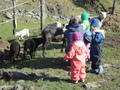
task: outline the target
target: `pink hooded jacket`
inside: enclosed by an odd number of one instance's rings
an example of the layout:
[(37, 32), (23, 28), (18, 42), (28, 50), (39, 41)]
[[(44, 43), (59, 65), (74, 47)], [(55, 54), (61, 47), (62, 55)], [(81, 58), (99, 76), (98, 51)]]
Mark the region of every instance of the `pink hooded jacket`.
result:
[(70, 60), (71, 64), (71, 70), (79, 70), (80, 65), (83, 65), (81, 66), (85, 67), (86, 61), (85, 60), (87, 56), (87, 50), (85, 44), (84, 45), (83, 41), (74, 41), (73, 40), (72, 45), (69, 52), (64, 56), (64, 60), (66, 61)]

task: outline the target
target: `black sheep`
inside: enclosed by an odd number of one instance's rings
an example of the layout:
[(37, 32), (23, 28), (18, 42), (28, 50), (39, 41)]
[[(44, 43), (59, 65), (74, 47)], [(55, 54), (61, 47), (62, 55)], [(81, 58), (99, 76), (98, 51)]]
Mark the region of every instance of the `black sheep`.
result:
[(58, 42), (62, 41), (63, 42), (62, 45), (61, 52), (63, 52), (63, 48), (67, 49), (66, 48), (67, 40), (64, 36), (65, 29), (66, 31), (67, 29), (68, 28), (73, 25), (73, 19), (70, 19), (70, 20), (67, 26), (66, 27), (64, 26), (63, 28), (61, 27), (62, 28), (55, 26), (49, 24), (47, 27), (45, 27), (42, 32), (43, 43), (42, 47), (43, 51), (43, 56), (45, 59), (45, 52), (47, 45), (51, 42)]
[(10, 60), (13, 64), (15, 60), (15, 58), (19, 56), (20, 48), (20, 44), (16, 41), (15, 41), (11, 43), (10, 48)]
[[(26, 54), (29, 54), (32, 59), (33, 56), (34, 51), (35, 52), (37, 47), (41, 44), (43, 43), (43, 42), (42, 38), (33, 38), (26, 40), (24, 44), (24, 60), (26, 58)], [(31, 50), (28, 52), (27, 49)]]
[(62, 45), (62, 49), (61, 50), (62, 52), (65, 44), (64, 33), (63, 28), (61, 28), (50, 26), (48, 26), (42, 31), (43, 43), (42, 47), (43, 51), (43, 57), (45, 57), (45, 50), (47, 46), (50, 42), (58, 42), (63, 41)]

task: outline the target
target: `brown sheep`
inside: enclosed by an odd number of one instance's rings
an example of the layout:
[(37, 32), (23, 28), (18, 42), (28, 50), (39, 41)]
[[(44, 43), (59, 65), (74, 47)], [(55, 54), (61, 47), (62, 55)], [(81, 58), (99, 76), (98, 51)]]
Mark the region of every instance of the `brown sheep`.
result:
[(11, 43), (10, 48), (10, 60), (13, 64), (15, 60), (15, 58), (19, 56), (20, 48), (20, 44), (16, 41), (15, 41)]

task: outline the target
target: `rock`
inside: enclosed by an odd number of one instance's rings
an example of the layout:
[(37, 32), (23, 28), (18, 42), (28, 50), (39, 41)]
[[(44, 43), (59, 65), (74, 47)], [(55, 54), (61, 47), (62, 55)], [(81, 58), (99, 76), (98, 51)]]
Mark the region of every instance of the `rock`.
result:
[(26, 81), (24, 80), (18, 80), (17, 83), (24, 83)]
[(107, 68), (113, 66), (110, 64), (104, 64), (103, 67)]
[[(9, 54), (10, 44), (9, 42), (2, 39), (0, 41), (0, 60), (5, 60), (8, 59)], [(0, 62), (1, 62), (2, 61), (0, 61)]]
[(35, 90), (33, 86), (27, 86), (23, 89), (26, 90)]
[(48, 86), (46, 85), (44, 85), (38, 88), (40, 89), (37, 90), (42, 90)]
[(85, 87), (83, 88), (90, 89), (99, 88), (101, 85), (102, 84), (107, 82), (104, 80), (101, 81), (97, 82), (90, 82), (82, 86)]
[(1, 75), (3, 78), (4, 79), (6, 80), (4, 81), (18, 80), (16, 79), (28, 80), (32, 80), (34, 78), (30, 75), (22, 72), (16, 71), (3, 71)]
[(12, 13), (8, 12), (7, 12), (3, 15), (8, 19), (12, 19), (13, 17)]

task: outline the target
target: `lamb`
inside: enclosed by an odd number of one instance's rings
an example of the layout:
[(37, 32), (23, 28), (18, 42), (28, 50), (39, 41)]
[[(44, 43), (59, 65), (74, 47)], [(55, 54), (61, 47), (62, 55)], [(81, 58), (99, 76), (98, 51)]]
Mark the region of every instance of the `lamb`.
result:
[[(43, 43), (43, 39), (41, 38), (33, 38), (26, 40), (24, 43), (24, 60), (26, 58), (26, 54), (29, 54), (32, 59), (33, 57), (33, 55), (36, 50), (36, 49), (39, 45)], [(28, 52), (27, 49), (31, 50)]]
[(27, 35), (29, 38), (29, 30), (25, 28), (25, 29), (22, 30), (18, 32), (15, 32), (15, 36), (19, 36), (19, 41), (21, 39), (25, 39), (23, 37)]
[(20, 44), (16, 41), (15, 41), (11, 43), (10, 48), (10, 60), (13, 64), (15, 60), (15, 58), (19, 56), (20, 48)]

